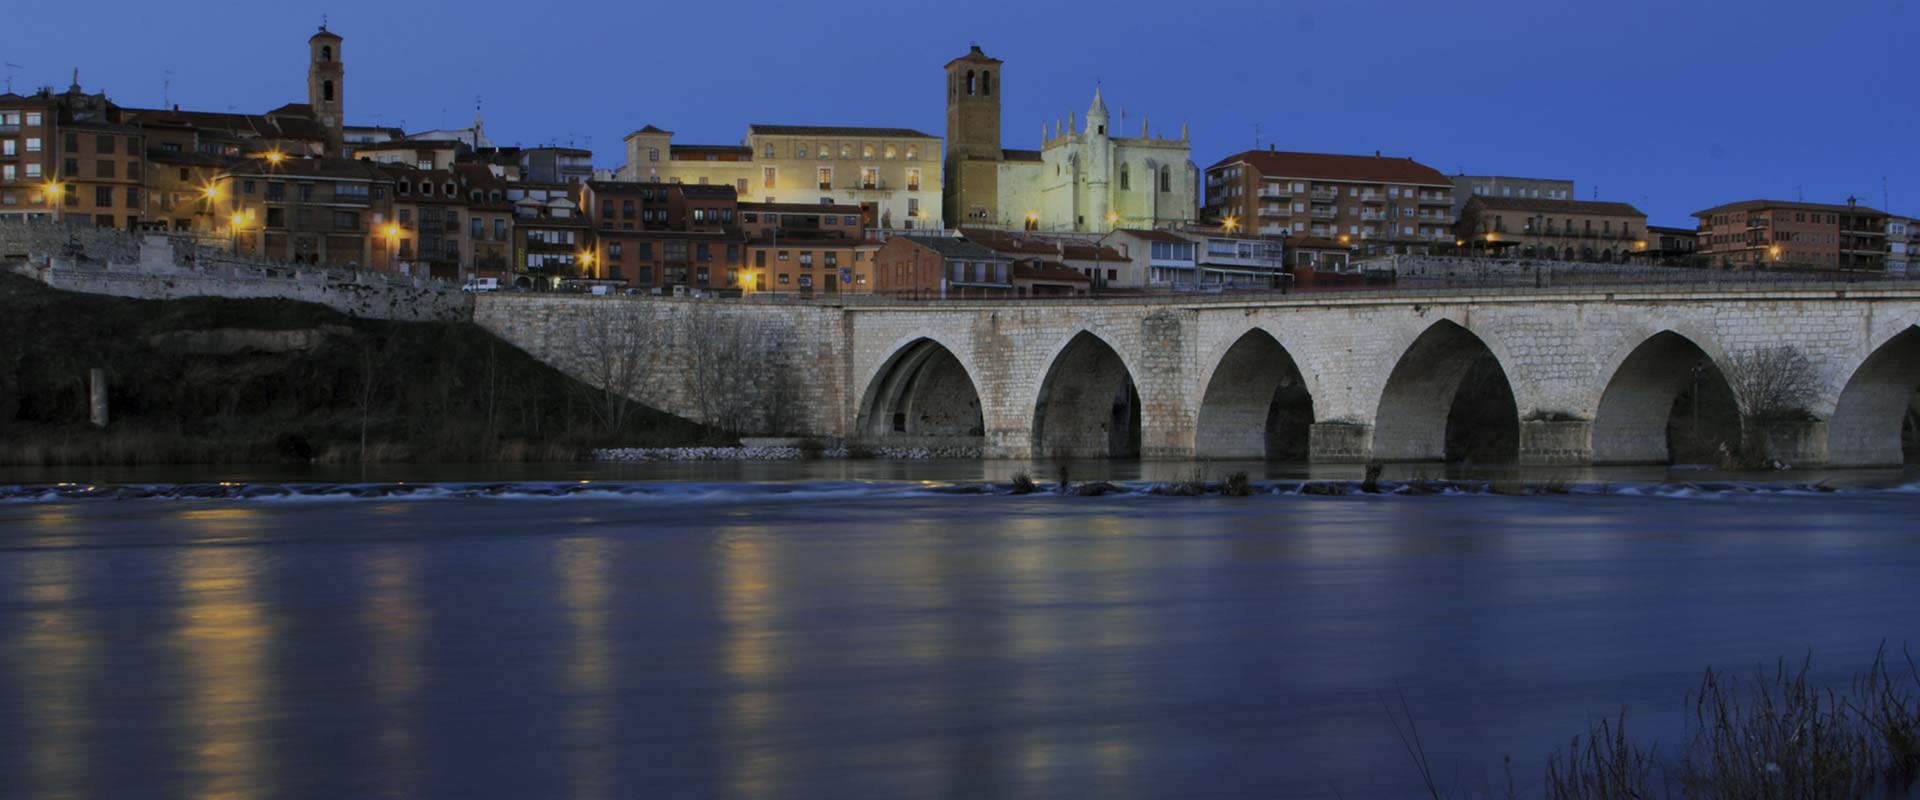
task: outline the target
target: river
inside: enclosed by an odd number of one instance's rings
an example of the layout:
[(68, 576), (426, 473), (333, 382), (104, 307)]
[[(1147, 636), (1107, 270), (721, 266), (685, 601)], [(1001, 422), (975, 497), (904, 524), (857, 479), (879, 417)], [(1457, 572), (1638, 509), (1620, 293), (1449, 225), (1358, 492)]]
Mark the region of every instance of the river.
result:
[[(382, 468), (363, 473), (259, 468), (17, 471), (0, 479), (0, 745), (0, 797), (1116, 798), (1415, 797), (1421, 785), (1388, 716), (1405, 700), (1437, 769), (1472, 787), (1503, 784), (1506, 756), (1523, 793), (1537, 789), (1543, 760), (1594, 718), (1626, 712), (1630, 727), (1669, 744), (1680, 737), (1684, 695), (1708, 665), (1737, 669), (1813, 654), (1816, 677), (1833, 682), (1866, 665), (1880, 642), (1920, 644), (1920, 494), (1916, 472), (1741, 476), (1643, 470), (1531, 474), (1579, 484), (1571, 495), (1157, 497), (1134, 492), (1096, 497), (962, 493), (1028, 468), (1008, 463), (851, 463)], [(1192, 466), (1073, 464), (1073, 477), (1139, 482), (1187, 477)], [(81, 477), (162, 496), (69, 498), (17, 487)], [(1303, 468), (1216, 464), (1280, 482), (1307, 476)], [(1785, 485), (1824, 480), (1855, 487), (1832, 493)]]

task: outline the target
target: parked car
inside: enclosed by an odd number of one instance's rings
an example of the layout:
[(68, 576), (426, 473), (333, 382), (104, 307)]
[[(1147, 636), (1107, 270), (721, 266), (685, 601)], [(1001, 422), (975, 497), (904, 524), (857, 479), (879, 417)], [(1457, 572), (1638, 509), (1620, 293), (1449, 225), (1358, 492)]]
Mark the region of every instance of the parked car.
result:
[(469, 292), (491, 292), (501, 290), (498, 278), (477, 278), (468, 281), (463, 285), (462, 290)]

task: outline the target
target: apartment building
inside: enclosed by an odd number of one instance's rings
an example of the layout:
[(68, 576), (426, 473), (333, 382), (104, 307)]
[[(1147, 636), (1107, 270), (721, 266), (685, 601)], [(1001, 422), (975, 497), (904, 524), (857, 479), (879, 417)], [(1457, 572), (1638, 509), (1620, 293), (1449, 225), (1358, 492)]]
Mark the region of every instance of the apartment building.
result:
[(1287, 152), (1272, 149), (1241, 152), (1217, 162), (1206, 170), (1206, 203), (1204, 217), (1232, 232), (1273, 236), (1313, 236), (1355, 245), (1370, 253), (1418, 252), (1453, 241), (1453, 181), (1436, 170), (1408, 158)]
[(1838, 270), (1883, 271), (1886, 267), (1887, 213), (1850, 201), (1845, 204), (1823, 204), (1760, 199), (1727, 204), (1696, 212), (1700, 254), (1716, 265), (1739, 267), (1790, 267)]
[(1452, 177), (1454, 202), (1453, 213), (1458, 217), (1469, 199), (1476, 196), (1512, 199), (1560, 200), (1575, 200), (1575, 186), (1572, 180), (1497, 176), (1473, 176), (1460, 174)]
[(1623, 263), (1650, 249), (1645, 213), (1626, 203), (1485, 196), (1470, 197), (1454, 230), (1459, 242), (1469, 251), (1513, 257), (1613, 263)]
[(897, 235), (888, 238), (877, 253), (874, 274), (874, 291), (879, 294), (918, 299), (1015, 297), (1013, 260), (981, 245), (962, 238), (942, 236)]

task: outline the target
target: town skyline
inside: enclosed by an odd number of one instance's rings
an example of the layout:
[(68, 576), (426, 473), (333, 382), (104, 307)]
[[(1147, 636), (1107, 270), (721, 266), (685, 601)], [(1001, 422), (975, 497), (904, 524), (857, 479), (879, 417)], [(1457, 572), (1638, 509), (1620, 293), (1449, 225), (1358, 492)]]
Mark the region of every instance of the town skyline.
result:
[[(1740, 62), (1714, 61), (1719, 44), (1698, 42), (1683, 52), (1662, 49), (1701, 9), (1669, 10), (1631, 25), (1573, 28), (1563, 47), (1521, 56), (1475, 51), (1469, 42), (1414, 46), (1446, 34), (1464, 15), (1423, 13), (1418, 25), (1387, 2), (1355, 8), (1271, 9), (1240, 3), (1182, 13), (1188, 28), (1241, 19), (1245, 28), (1275, 31), (1292, 57), (1248, 56), (1245, 30), (1221, 31), (1222, 45), (1190, 44), (1209, 61), (1194, 69), (1162, 45), (1138, 58), (1127, 57), (1133, 35), (1165, 36), (1164, 24), (1135, 18), (1086, 21), (1085, 44), (1063, 48), (1034, 33), (1067, 12), (1035, 8), (1016, 24), (1000, 24), (997, 13), (941, 20), (952, 30), (931, 30), (896, 11), (853, 15), (916, 36), (911, 41), (883, 35), (856, 64), (833, 56), (809, 61), (820, 85), (746, 65), (703, 66), (713, 77), (690, 80), (682, 65), (699, 51), (766, 52), (774, 40), (804, 40), (823, 21), (793, 18), (741, 26), (739, 42), (707, 40), (717, 32), (688, 28), (680, 39), (647, 38), (625, 51), (613, 40), (634, 19), (626, 9), (592, 9), (606, 24), (585, 27), (560, 66), (538, 49), (475, 60), (474, 52), (499, 53), (507, 44), (500, 35), (469, 36), (461, 19), (441, 20), (433, 37), (407, 36), (438, 10), (348, 3), (326, 9), (331, 28), (350, 38), (348, 123), (420, 130), (466, 127), (478, 101), (495, 142), (591, 148), (597, 168), (617, 169), (623, 161), (620, 137), (650, 123), (676, 132), (676, 141), (736, 144), (752, 123), (906, 126), (944, 137), (941, 65), (974, 43), (1008, 64), (1003, 132), (1007, 147), (1038, 147), (1042, 126), (1084, 110), (1098, 84), (1114, 110), (1116, 131), (1136, 130), (1144, 116), (1158, 132), (1190, 126), (1197, 167), (1253, 148), (1411, 157), (1442, 172), (1571, 179), (1579, 197), (1635, 204), (1656, 224), (1688, 224), (1691, 213), (1736, 197), (1860, 203), (1900, 213), (1920, 191), (1920, 169), (1896, 157), (1897, 135), (1916, 119), (1878, 79), (1821, 78), (1790, 66), (1812, 52), (1847, 53), (1848, 75), (1896, 74), (1890, 52), (1843, 41), (1833, 18), (1798, 20), (1793, 47), (1742, 50)], [(0, 37), (14, 92), (64, 87), (77, 67), (81, 84), (125, 106), (261, 112), (301, 98), (298, 69), (304, 54), (290, 34), (318, 29), (321, 13), (227, 5), (201, 19), (159, 18), (96, 30), (100, 46), (78, 51), (53, 47), (75, 15), (49, 4)], [(104, 60), (122, 37), (181, 39), (209, 18), (230, 34), (220, 47)], [(1477, 3), (1488, 38), (1535, 31), (1553, 19), (1514, 20), (1517, 3)], [(1852, 20), (1883, 13), (1893, 29), (1914, 13), (1891, 3), (1855, 3), (1831, 16)], [(1747, 17), (1721, 23), (1730, 38), (1786, 14), (1782, 4), (1762, 3)], [(1640, 49), (1599, 62), (1585, 55), (1642, 32)], [(1285, 64), (1280, 79), (1248, 90), (1246, 77)], [(404, 84), (379, 77), (398, 71), (413, 77)]]

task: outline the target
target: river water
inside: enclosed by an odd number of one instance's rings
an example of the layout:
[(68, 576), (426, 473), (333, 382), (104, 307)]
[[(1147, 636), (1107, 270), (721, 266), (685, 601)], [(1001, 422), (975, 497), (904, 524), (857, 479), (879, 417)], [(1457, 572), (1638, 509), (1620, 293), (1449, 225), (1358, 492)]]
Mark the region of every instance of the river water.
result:
[[(1679, 739), (1684, 695), (1707, 665), (1739, 669), (1814, 653), (1815, 676), (1834, 681), (1865, 665), (1880, 642), (1920, 644), (1920, 493), (1915, 472), (1763, 477), (1767, 485), (1713, 483), (1728, 476), (1654, 471), (1548, 475), (1582, 484), (1570, 495), (1091, 497), (962, 493), (1024, 469), (1011, 464), (854, 462), (801, 464), (391, 468), (365, 475), (249, 468), (92, 471), (88, 479), (149, 486), (121, 497), (74, 498), (17, 485), (80, 478), (71, 472), (1, 473), (0, 582), (0, 795), (11, 797), (956, 797), (1414, 797), (1420, 786), (1388, 714), (1405, 698), (1436, 768), (1468, 785), (1501, 784), (1507, 755), (1523, 793), (1538, 786), (1541, 763), (1591, 719), (1626, 711), (1630, 726), (1666, 743)], [(1073, 465), (1073, 477), (1144, 482), (1188, 477), (1189, 466)], [(1290, 480), (1302, 470), (1250, 465), (1256, 478)], [(1856, 487), (1828, 493), (1785, 484), (1825, 480)], [(157, 487), (221, 479), (236, 486)]]

